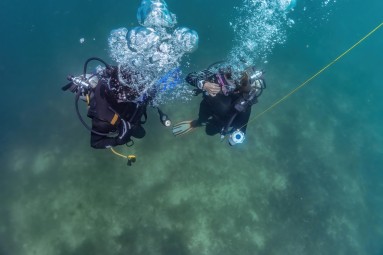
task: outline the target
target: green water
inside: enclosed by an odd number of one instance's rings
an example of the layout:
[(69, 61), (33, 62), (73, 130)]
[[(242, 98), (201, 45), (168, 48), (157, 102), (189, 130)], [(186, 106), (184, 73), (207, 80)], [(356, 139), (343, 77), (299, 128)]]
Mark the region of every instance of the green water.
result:
[[(75, 116), (73, 96), (60, 90), (66, 82), (66, 75), (81, 73), (83, 62), (91, 55), (108, 59), (107, 38), (112, 28), (137, 26), (135, 14), (140, 1), (15, 1), (3, 0), (0, 4), (0, 26), (1, 30), (0, 71), (2, 78), (0, 170), (0, 255), (85, 255), (90, 254), (197, 255), (344, 254), (383, 255), (383, 140), (382, 103), (383, 29), (378, 31), (302, 89), (249, 125), (245, 144), (230, 148), (217, 137), (207, 137), (201, 129), (181, 138), (174, 138), (170, 130), (160, 125), (155, 110), (150, 110), (146, 137), (129, 149), (120, 146), (119, 152), (136, 154), (138, 162), (127, 168), (126, 162), (107, 151), (90, 149), (89, 134)], [(326, 4), (299, 0), (295, 11), (288, 15), (296, 24), (285, 28), (286, 42), (275, 47), (264, 62), (257, 63), (266, 70), (267, 89), (253, 109), (253, 118), (306, 80), (346, 50), (383, 21), (383, 2), (376, 0), (364, 3), (354, 0), (340, 0)], [(179, 24), (196, 30), (200, 37), (199, 49), (185, 60), (184, 72), (201, 69), (213, 62), (225, 58), (232, 47), (235, 35), (228, 23), (236, 19), (234, 5), (240, 5), (242, 1), (182, 1), (168, 0), (172, 12), (177, 14)], [(200, 97), (187, 102), (163, 106), (174, 122), (196, 118)], [(86, 42), (80, 45), (79, 38), (85, 38)]]

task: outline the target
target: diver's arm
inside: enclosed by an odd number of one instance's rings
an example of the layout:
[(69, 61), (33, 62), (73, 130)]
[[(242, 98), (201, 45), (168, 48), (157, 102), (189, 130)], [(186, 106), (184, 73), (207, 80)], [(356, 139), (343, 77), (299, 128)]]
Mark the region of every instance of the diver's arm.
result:
[(221, 91), (221, 87), (218, 84), (206, 81), (206, 83), (205, 81), (202, 87), (202, 90), (206, 91), (210, 96), (215, 97), (217, 93), (219, 93)]
[(200, 92), (205, 91), (211, 96), (217, 96), (215, 95), (221, 91), (221, 90), (220, 86), (214, 82), (215, 80), (215, 74), (208, 70), (202, 70), (204, 71), (190, 73), (186, 78), (186, 81), (191, 85), (197, 87)]
[(193, 86), (203, 90), (203, 86), (206, 80), (207, 81), (212, 81), (215, 74), (208, 70), (204, 70), (202, 71), (189, 73), (186, 78), (186, 82)]

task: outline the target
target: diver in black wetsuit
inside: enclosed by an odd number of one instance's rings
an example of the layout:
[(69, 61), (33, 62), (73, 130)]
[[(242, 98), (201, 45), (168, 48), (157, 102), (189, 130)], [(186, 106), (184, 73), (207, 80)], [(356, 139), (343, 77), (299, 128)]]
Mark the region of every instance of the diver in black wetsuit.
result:
[[(124, 80), (130, 80), (131, 72), (125, 71), (122, 76), (119, 72), (117, 67), (113, 67), (113, 71), (108, 74), (99, 75), (99, 78), (93, 94), (90, 98), (88, 113), (88, 117), (92, 118), (92, 130), (96, 131), (91, 133), (91, 146), (94, 148), (107, 148), (125, 144), (131, 141), (131, 137), (138, 138), (143, 138), (146, 133), (142, 125), (146, 120), (146, 108), (149, 102), (149, 98), (140, 103), (132, 101), (139, 96), (127, 86), (122, 85), (121, 75)], [(97, 134), (96, 132), (101, 133), (111, 133), (118, 132), (118, 135), (113, 137)]]
[(229, 141), (231, 145), (243, 142), (245, 136), (247, 124), (251, 113), (251, 106), (256, 103), (258, 98), (266, 87), (263, 76), (263, 72), (258, 70), (254, 67), (250, 67), (245, 70), (239, 80), (234, 80), (231, 67), (225, 67), (213, 72), (209, 69), (198, 72), (193, 72), (187, 75), (186, 80), (189, 84), (196, 87), (197, 94), (203, 92), (203, 99), (200, 106), (198, 119), (191, 121), (185, 121), (175, 125), (173, 128), (173, 132), (176, 136), (187, 133), (195, 127), (206, 126), (206, 134), (213, 135), (220, 133), (223, 137), (227, 134), (231, 134)]
[(138, 138), (143, 138), (145, 135), (145, 131), (141, 124), (142, 124), (141, 119), (146, 110), (146, 105), (142, 106), (131, 102), (117, 103), (113, 102), (111, 98), (106, 91), (105, 86), (101, 83), (96, 89), (95, 98), (90, 100), (90, 107), (88, 111), (88, 117), (92, 118), (92, 130), (101, 133), (114, 133), (118, 131), (118, 135), (113, 137), (98, 134), (94, 132), (91, 132), (91, 146), (94, 148), (107, 148), (128, 143), (131, 139), (131, 136)]
[[(137, 91), (143, 91), (143, 88), (138, 88), (132, 89), (132, 84), (138, 79), (142, 78), (141, 74), (133, 71), (128, 68), (123, 68), (109, 65), (99, 58), (90, 58), (85, 62), (83, 75), (76, 77), (71, 76), (67, 78), (72, 81), (61, 89), (68, 90), (76, 94), (76, 107), (77, 113), (81, 121), (87, 129), (91, 131), (91, 146), (96, 149), (107, 148), (125, 144), (132, 142), (131, 137), (138, 138), (143, 138), (146, 134), (145, 130), (142, 126), (146, 121), (147, 116), (146, 113), (147, 106), (150, 105), (156, 93), (148, 91), (144, 93), (140, 93)], [(87, 126), (80, 114), (78, 108), (78, 102), (80, 98), (88, 103), (88, 115), (92, 120), (92, 127)], [(93, 74), (87, 74), (87, 63), (93, 60), (97, 60), (103, 63), (106, 67)], [(164, 113), (157, 107), (161, 122), (166, 126), (170, 126), (170, 121)]]

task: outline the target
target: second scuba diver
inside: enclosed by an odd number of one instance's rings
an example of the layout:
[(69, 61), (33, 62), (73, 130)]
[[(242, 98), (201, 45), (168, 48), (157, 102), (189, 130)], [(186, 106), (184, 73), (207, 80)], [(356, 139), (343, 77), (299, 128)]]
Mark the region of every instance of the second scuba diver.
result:
[(233, 79), (233, 72), (231, 67), (223, 67), (218, 69), (218, 71), (213, 71), (209, 68), (205, 70), (188, 74), (186, 80), (189, 84), (195, 87), (196, 94), (203, 92), (203, 98), (200, 104), (198, 119), (190, 121), (183, 121), (173, 126), (173, 134), (176, 136), (185, 134), (197, 127), (206, 126), (206, 134), (213, 135), (220, 133), (222, 138), (229, 134), (229, 144), (233, 145), (244, 142), (246, 129), (251, 112), (251, 106), (256, 103), (258, 98), (266, 87), (265, 81), (263, 77), (263, 71), (259, 70), (252, 66), (243, 71), (241, 76), (238, 80)]

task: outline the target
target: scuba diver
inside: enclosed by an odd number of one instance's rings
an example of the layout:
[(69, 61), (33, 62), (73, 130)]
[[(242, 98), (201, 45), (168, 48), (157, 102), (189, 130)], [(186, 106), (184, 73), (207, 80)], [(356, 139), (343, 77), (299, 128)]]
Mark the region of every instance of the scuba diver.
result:
[[(131, 137), (139, 139), (145, 137), (146, 131), (142, 126), (146, 121), (147, 117), (146, 110), (155, 95), (155, 91), (147, 91), (144, 93), (138, 93), (144, 89), (133, 85), (141, 76), (138, 72), (134, 71), (127, 67), (109, 65), (101, 59), (97, 58), (90, 58), (85, 62), (83, 75), (77, 77), (69, 76), (70, 83), (61, 89), (65, 91), (68, 90), (76, 94), (76, 110), (79, 118), (82, 123), (91, 133), (91, 147), (98, 149), (111, 148), (115, 146), (126, 144), (130, 146), (134, 144)], [(78, 102), (80, 98), (88, 103), (88, 109), (87, 116), (92, 119), (92, 125), (90, 128), (82, 118), (79, 112), (78, 106)], [(87, 74), (87, 64), (93, 60), (99, 61), (104, 64), (105, 68), (100, 68), (93, 74)], [(172, 125), (166, 114), (157, 108), (162, 123), (166, 126)]]
[(251, 112), (251, 106), (256, 103), (258, 98), (266, 87), (265, 81), (263, 77), (264, 72), (255, 68), (254, 66), (249, 67), (243, 71), (239, 79), (233, 79), (233, 71), (231, 67), (227, 66), (214, 71), (210, 67), (205, 70), (188, 74), (186, 78), (186, 82), (195, 87), (195, 96), (203, 92), (203, 98), (200, 104), (198, 119), (190, 121), (183, 121), (173, 126), (173, 134), (177, 136), (185, 134), (197, 127), (206, 126), (206, 134), (211, 136), (220, 133), (222, 139), (229, 134), (229, 144), (234, 145), (244, 142), (247, 125)]

